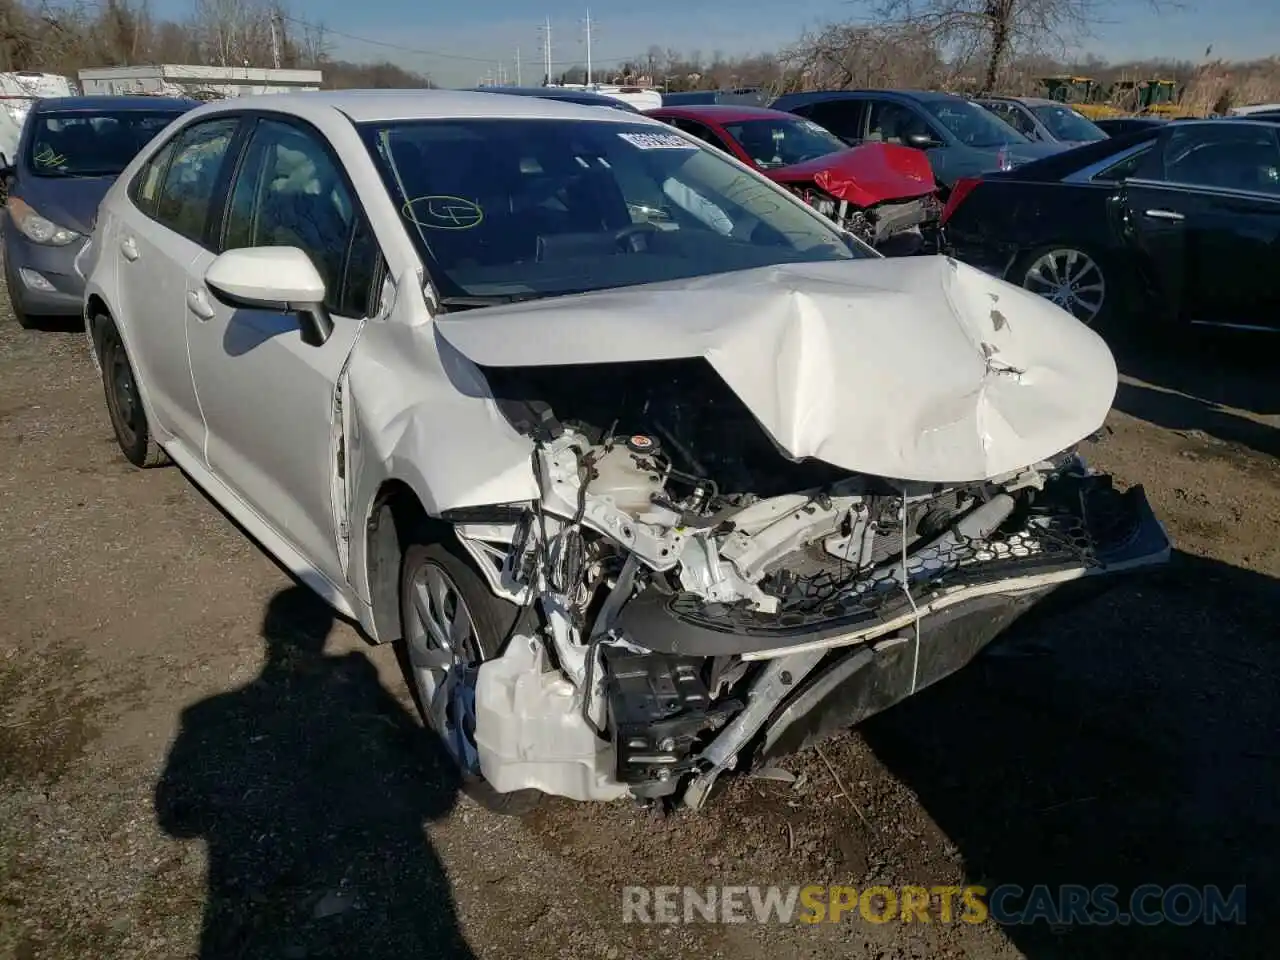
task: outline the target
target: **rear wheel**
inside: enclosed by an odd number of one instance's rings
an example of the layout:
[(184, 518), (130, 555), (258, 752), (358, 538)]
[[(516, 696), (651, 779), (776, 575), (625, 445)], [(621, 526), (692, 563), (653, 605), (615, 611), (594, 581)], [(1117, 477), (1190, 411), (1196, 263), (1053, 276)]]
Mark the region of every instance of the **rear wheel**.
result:
[(100, 315), (94, 318), (100, 346), (101, 369), (109, 415), (118, 444), (126, 459), (135, 466), (146, 468), (158, 466), (168, 461), (165, 453), (152, 436), (130, 361), (114, 321), (108, 316)]
[(1079, 247), (1064, 244), (1043, 247), (1022, 257), (1013, 269), (1010, 279), (1027, 289), (1065, 309), (1086, 325), (1100, 329), (1110, 321), (1113, 303), (1103, 266), (1099, 259)]
[(533, 789), (499, 793), (482, 775), (474, 738), (476, 722), (473, 686), (465, 680), (472, 679), (481, 662), (495, 656), (519, 612), (510, 604), (494, 596), (466, 557), (444, 542), (414, 543), (405, 550), (402, 562), (400, 590), (401, 623), (416, 700), (426, 723), (439, 739), (461, 775), (464, 790), (476, 801), (497, 814), (518, 815), (529, 813), (544, 795)]

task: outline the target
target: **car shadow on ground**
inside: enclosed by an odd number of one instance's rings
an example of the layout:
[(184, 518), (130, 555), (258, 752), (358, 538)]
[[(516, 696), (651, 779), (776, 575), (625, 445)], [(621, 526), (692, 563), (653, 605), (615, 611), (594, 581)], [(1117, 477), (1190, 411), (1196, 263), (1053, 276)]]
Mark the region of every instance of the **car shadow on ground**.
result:
[[(1117, 910), (1128, 913), (1131, 893), (1145, 884), (1195, 888), (1167, 904), (1170, 919), (1156, 924), (1051, 924), (1052, 911), (1039, 921), (1005, 926), (1008, 937), (1028, 958), (1265, 956), (1274, 948), (1280, 819), (1277, 677), (1280, 673), (1280, 637), (1274, 628), (1280, 583), (1272, 578), (1177, 552), (1167, 570), (1120, 585), (1069, 612), (1058, 611), (1024, 620), (966, 670), (862, 726), (863, 735), (881, 760), (915, 795), (963, 856), (968, 881), (989, 888), (1018, 885), (1003, 903), (1018, 918), (1036, 886), (1081, 885), (1092, 893), (1101, 885), (1115, 885)], [(1225, 902), (1244, 884), (1244, 925), (1225, 918), (1213, 926), (1193, 913), (1207, 885), (1217, 885)], [(1135, 906), (1144, 913), (1162, 909), (1159, 893), (1142, 896)]]
[(29, 316), (27, 319), (29, 331), (35, 333), (66, 333), (83, 332), (85, 325), (84, 319), (74, 315), (61, 315), (57, 316)]
[(174, 837), (202, 839), (208, 850), (207, 888), (200, 960), (248, 957), (470, 958), (472, 954), (458, 928), (448, 879), (425, 834), (426, 823), (450, 812), (459, 786), (439, 746), (381, 685), (374, 666), (362, 652), (330, 657), (322, 652), (333, 623), (332, 611), (307, 588), (295, 585), (278, 593), (268, 604), (262, 630), (268, 653), (261, 673), (242, 688), (208, 698), (186, 709), (154, 796), (161, 829)]
[(1120, 383), (1114, 407), (1144, 421), (1176, 431), (1197, 431), (1216, 439), (1249, 447), (1263, 454), (1280, 457), (1280, 430), (1234, 412), (1243, 411), (1262, 416), (1280, 416), (1280, 336), (1202, 335), (1163, 344), (1125, 344), (1114, 347), (1120, 372), (1143, 383)]

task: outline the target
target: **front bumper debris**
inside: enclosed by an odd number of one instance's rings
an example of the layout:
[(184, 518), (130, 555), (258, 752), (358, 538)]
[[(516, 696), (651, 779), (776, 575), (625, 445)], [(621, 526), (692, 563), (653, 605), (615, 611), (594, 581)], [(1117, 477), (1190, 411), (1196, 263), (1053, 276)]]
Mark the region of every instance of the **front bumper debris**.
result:
[(654, 651), (685, 656), (739, 655), (747, 659), (764, 659), (805, 648), (832, 648), (875, 639), (911, 623), (918, 615), (933, 613), (971, 599), (1028, 591), (1086, 577), (1112, 574), (1166, 562), (1171, 546), (1140, 485), (1120, 493), (1106, 476), (1066, 477), (1051, 481), (1040, 500), (1022, 516), (1016, 514), (985, 541), (944, 536), (910, 555), (905, 577), (900, 567), (879, 571), (864, 579), (832, 558), (817, 559), (796, 579), (781, 614), (762, 616), (744, 606), (709, 603), (688, 595), (643, 594), (621, 612), (618, 629)]

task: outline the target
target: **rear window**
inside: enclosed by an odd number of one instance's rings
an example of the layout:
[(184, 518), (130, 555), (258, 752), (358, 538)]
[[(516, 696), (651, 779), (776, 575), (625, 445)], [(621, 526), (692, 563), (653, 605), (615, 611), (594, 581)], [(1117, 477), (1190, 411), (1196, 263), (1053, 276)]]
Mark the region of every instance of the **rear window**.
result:
[(171, 122), (181, 115), (182, 111), (87, 111), (38, 113), (32, 120), (32, 128), (27, 151), (27, 165), (34, 175), (44, 177), (82, 177), (118, 175), (145, 145)]

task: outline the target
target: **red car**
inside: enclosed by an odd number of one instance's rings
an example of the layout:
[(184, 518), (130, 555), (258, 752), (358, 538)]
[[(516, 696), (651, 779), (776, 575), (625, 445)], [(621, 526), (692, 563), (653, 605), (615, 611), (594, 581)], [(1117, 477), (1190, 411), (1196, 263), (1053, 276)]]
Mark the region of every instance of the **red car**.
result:
[(823, 127), (793, 114), (758, 107), (723, 105), (674, 106), (645, 111), (649, 115), (697, 137), (751, 165), (805, 199), (811, 205), (871, 245), (887, 253), (936, 251), (941, 208), (930, 163), (924, 151), (894, 144), (870, 143), (851, 148)]

